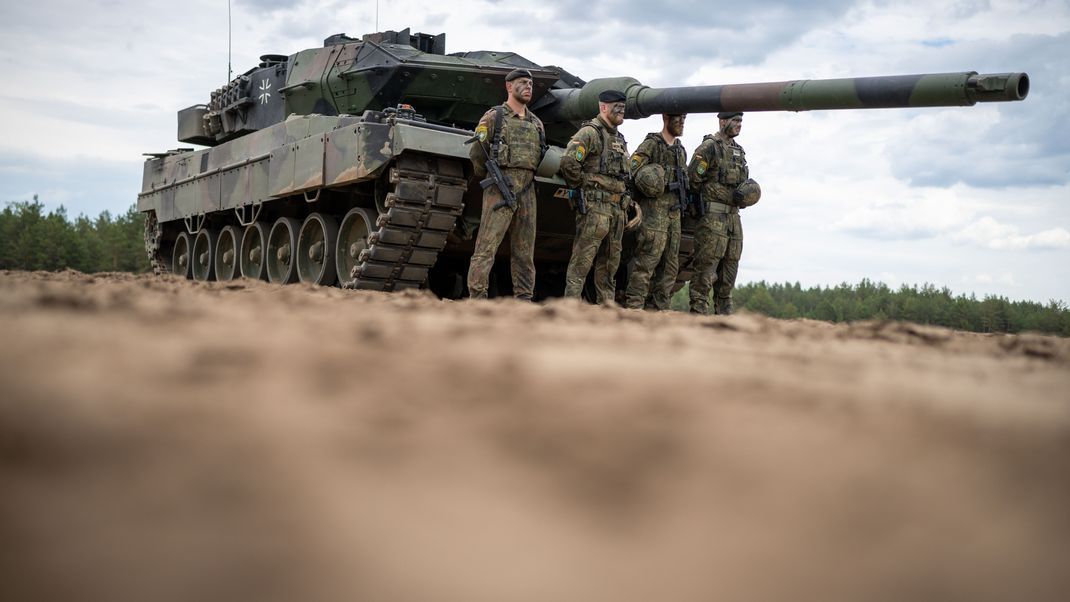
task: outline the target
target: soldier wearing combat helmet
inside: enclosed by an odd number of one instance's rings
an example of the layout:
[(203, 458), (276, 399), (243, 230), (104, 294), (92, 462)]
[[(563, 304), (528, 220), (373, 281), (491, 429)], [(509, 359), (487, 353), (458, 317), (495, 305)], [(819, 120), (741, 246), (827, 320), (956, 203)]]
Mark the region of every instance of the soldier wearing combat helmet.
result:
[(586, 278), (593, 264), (595, 269), (594, 280), (598, 303), (608, 304), (615, 301), (615, 276), (619, 265), (627, 210), (632, 201), (628, 193), (628, 154), (625, 139), (617, 130), (624, 118), (626, 96), (619, 91), (611, 90), (599, 94), (599, 113), (595, 118), (585, 122), (568, 143), (560, 162), (560, 172), (563, 178), (572, 188), (581, 190), (586, 201), (587, 213), (576, 215), (576, 234), (566, 274), (565, 297), (579, 298)]
[(487, 161), (495, 161), (516, 201), (514, 205), (504, 204), (502, 191), (494, 184), (484, 188), (479, 230), (468, 274), (468, 286), (471, 298), (487, 298), (489, 275), (497, 251), (506, 233), (510, 231), (511, 272), (514, 297), (531, 301), (535, 279), (534, 254), (536, 216), (536, 199), (534, 187), (534, 175), (546, 148), (543, 123), (526, 107), (532, 98), (533, 79), (529, 70), (515, 69), (505, 76), (505, 86), (508, 96), (506, 102), (490, 109), (480, 119), (470, 154), (475, 173), (480, 178), (487, 177)]
[(644, 308), (649, 294), (654, 307), (664, 310), (668, 309), (678, 270), (678, 260), (681, 232), (681, 198), (686, 198), (686, 152), (677, 137), (682, 136), (686, 114), (664, 114), (662, 131), (649, 133), (632, 156), (630, 167), (643, 217), (642, 225), (638, 233), (634, 262), (627, 285), (625, 305), (630, 308)]
[(718, 113), (719, 129), (717, 135), (706, 135), (692, 157), (688, 170), (689, 181), (693, 191), (700, 194), (705, 207), (705, 214), (700, 220), (695, 230), (694, 274), (690, 283), (690, 311), (696, 313), (705, 314), (709, 312), (708, 302), (711, 286), (714, 292), (714, 309), (717, 314), (732, 314), (732, 295), (743, 245), (743, 232), (738, 209), (755, 203), (760, 192), (756, 183), (749, 179), (749, 170), (743, 149), (735, 140), (741, 130), (743, 112), (727, 111)]

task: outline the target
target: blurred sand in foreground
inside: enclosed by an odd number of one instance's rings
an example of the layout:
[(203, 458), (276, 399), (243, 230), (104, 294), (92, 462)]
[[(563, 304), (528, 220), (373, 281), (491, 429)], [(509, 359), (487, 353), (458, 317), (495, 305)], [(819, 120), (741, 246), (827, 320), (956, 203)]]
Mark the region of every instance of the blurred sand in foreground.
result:
[(559, 300), (535, 306), (510, 300), (447, 302), (422, 294), (385, 294), (248, 282), (198, 284), (168, 277), (0, 272), (0, 593), (4, 601), (438, 601), (867, 600), (1063, 600), (1070, 589), (1070, 340), (1032, 335), (980, 335), (899, 323), (830, 324), (739, 315), (727, 318), (625, 311)]

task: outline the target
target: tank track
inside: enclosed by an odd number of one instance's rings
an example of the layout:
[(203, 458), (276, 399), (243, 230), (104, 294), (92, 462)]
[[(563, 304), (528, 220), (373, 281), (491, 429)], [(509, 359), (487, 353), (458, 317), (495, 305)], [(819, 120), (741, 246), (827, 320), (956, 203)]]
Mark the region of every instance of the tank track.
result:
[(365, 290), (394, 291), (420, 287), (425, 281), (464, 207), (463, 198), (468, 186), (462, 163), (458, 160), (415, 154), (402, 154), (388, 172), (388, 180), (391, 187), (383, 202), (384, 207), (375, 224), (379, 229), (368, 235), (368, 248), (362, 251), (345, 287)]
[(168, 272), (169, 268), (166, 261), (161, 254), (161, 242), (163, 238), (163, 230), (162, 226), (158, 221), (154, 212), (150, 211), (145, 216), (144, 226), (145, 230), (144, 235), (145, 246), (152, 272), (157, 276), (161, 275)]

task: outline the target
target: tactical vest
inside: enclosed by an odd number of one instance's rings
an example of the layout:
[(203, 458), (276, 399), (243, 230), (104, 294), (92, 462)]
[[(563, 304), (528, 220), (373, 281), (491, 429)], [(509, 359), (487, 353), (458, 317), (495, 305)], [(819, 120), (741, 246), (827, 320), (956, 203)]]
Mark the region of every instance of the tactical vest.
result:
[(730, 187), (734, 187), (741, 183), (749, 177), (749, 170), (742, 147), (732, 140), (712, 135), (706, 135), (703, 140), (713, 140), (711, 164), (716, 164), (717, 172), (711, 175), (711, 179), (715, 179), (718, 183)]
[(491, 149), (491, 158), (496, 159), (500, 168), (515, 168), (536, 171), (546, 149), (545, 134), (540, 122), (529, 109), (523, 119), (505, 118), (505, 105), (500, 105), (495, 108)]
[(580, 127), (593, 127), (598, 133), (601, 147), (588, 149), (588, 158), (583, 163), (581, 169), (586, 175), (585, 195), (595, 200), (602, 200), (603, 194), (620, 195), (626, 191), (628, 176), (628, 155), (625, 139), (619, 132), (611, 133), (600, 119), (596, 118), (586, 122)]
[(671, 146), (666, 143), (660, 133), (648, 133), (647, 139), (655, 140), (650, 153), (650, 163), (662, 165), (666, 171), (666, 190), (668, 190), (668, 185), (678, 181), (677, 174), (677, 168), (687, 169), (686, 152), (678, 138)]

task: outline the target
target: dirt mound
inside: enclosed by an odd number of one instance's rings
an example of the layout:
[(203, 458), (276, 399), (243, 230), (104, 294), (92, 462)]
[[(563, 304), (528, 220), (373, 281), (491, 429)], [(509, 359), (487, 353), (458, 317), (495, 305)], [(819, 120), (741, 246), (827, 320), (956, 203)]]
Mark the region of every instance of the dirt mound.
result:
[(1070, 587), (1070, 341), (1042, 336), (989, 336), (884, 321), (842, 325), (741, 315), (725, 318), (606, 309), (563, 300), (537, 305), (508, 300), (447, 302), (419, 293), (389, 295), (254, 282), (194, 283), (170, 278), (69, 273), (0, 273), (0, 564), (6, 600), (221, 600), (1056, 600)]

